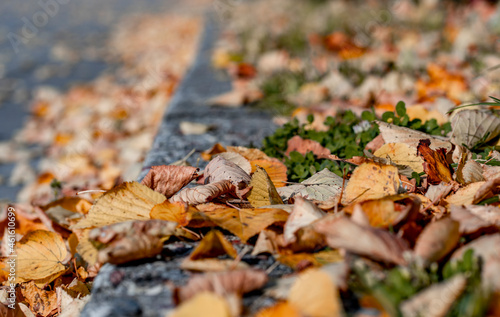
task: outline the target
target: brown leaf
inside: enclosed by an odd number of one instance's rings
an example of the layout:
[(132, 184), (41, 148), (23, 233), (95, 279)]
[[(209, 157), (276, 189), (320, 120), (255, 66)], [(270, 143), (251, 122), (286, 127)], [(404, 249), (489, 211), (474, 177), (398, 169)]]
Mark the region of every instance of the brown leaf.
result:
[(227, 160), (236, 164), (248, 174), (250, 175), (252, 172), (252, 166), (249, 160), (248, 160), (240, 154), (239, 153), (231, 152), (224, 152), (216, 155), (219, 156)]
[(256, 171), (253, 175), (250, 183), (251, 189), (247, 197), (248, 201), (250, 202), (253, 207), (260, 207), (278, 204), (284, 204), (274, 185), (267, 173), (266, 170), (259, 166), (256, 166)]
[(500, 227), (500, 208), (496, 206), (488, 205), (490, 206), (470, 205), (469, 206), (465, 206), (465, 208), (471, 212), (474, 215), (488, 222), (497, 226), (498, 227)]
[(433, 151), (430, 147), (430, 140), (426, 139), (422, 139), (419, 143), (417, 147), (418, 154), (422, 157), (425, 162), (424, 165), (424, 171), (427, 175), (427, 179), (430, 184), (438, 184), (442, 182), (448, 183), (453, 181), (452, 174), (452, 170), (449, 165), (446, 159), (446, 150), (441, 148)]
[(235, 193), (235, 187), (230, 180), (220, 180), (222, 181), (215, 182), (205, 185), (198, 186), (193, 188), (187, 188), (181, 191), (170, 198), (170, 202), (184, 202), (191, 205), (196, 205), (206, 203), (222, 195), (230, 193)]
[(276, 254), (278, 251), (278, 245), (276, 241), (277, 237), (277, 233), (273, 231), (269, 230), (264, 230), (260, 232), (254, 247), (251, 254), (254, 255), (265, 254), (263, 253)]
[(151, 167), (148, 173), (140, 183), (164, 195), (168, 198), (172, 196), (198, 176), (198, 168), (187, 166), (164, 165), (160, 166), (155, 166)]
[(207, 291), (222, 295), (230, 293), (244, 294), (260, 288), (269, 281), (266, 273), (262, 271), (252, 270), (236, 270), (227, 272), (206, 274), (192, 277), (187, 284), (178, 290), (177, 297), (181, 302), (189, 299), (201, 292)]
[(477, 191), (474, 196), (474, 198), (472, 204), (476, 204), (484, 200), (493, 196), (499, 192), (498, 186), (499, 188), (500, 184), (500, 178), (496, 178), (496, 179), (489, 180), (483, 183), (484, 182), (477, 182), (473, 184), (482, 184), (482, 185)]
[(91, 230), (89, 234), (89, 239), (99, 245), (97, 259), (101, 263), (108, 263), (119, 264), (143, 258), (148, 258), (156, 255), (161, 252), (164, 240), (170, 236), (176, 234), (176, 223), (162, 220), (149, 220), (145, 221), (131, 221), (123, 222)]
[(318, 142), (313, 140), (305, 139), (297, 135), (289, 139), (287, 143), (287, 149), (285, 153), (286, 156), (289, 156), (291, 152), (296, 151), (303, 155), (309, 152), (313, 152), (314, 155), (319, 156), (327, 156), (331, 154), (331, 151), (324, 147)]
[(345, 216), (330, 215), (315, 223), (314, 227), (316, 231), (326, 236), (328, 245), (333, 248), (343, 248), (350, 252), (371, 258), (375, 260), (403, 265), (406, 263), (402, 253), (409, 250), (405, 241), (383, 230), (369, 227), (364, 227), (357, 224)]
[(237, 252), (230, 242), (226, 240), (221, 232), (216, 230), (212, 230), (201, 240), (196, 248), (192, 252), (189, 257), (191, 260), (195, 260), (205, 258), (211, 258), (227, 254), (233, 258), (237, 258)]
[(37, 315), (46, 316), (50, 315), (58, 309), (56, 291), (48, 291), (41, 289), (36, 286), (34, 281), (30, 282), (21, 284), (20, 288), (24, 298), (25, 298), (29, 305), (31, 310)]
[(227, 208), (222, 210), (208, 211), (204, 212), (210, 219), (212, 221), (224, 229), (229, 231), (239, 237), (244, 242), (264, 229), (276, 222), (285, 222), (288, 217), (288, 213), (280, 209), (270, 208), (240, 209)]
[(454, 205), (470, 205), (474, 202), (476, 194), (479, 190), (486, 182), (476, 182), (467, 185), (461, 188), (455, 193), (449, 196), (444, 199), (447, 204)]
[(460, 233), (463, 235), (470, 235), (487, 231), (494, 229), (494, 224), (483, 219), (471, 213), (467, 208), (462, 206), (452, 205), (450, 208), (450, 214), (452, 219), (460, 223)]
[(423, 172), (423, 159), (418, 156), (416, 150), (408, 145), (403, 143), (387, 143), (381, 147), (373, 153), (374, 156), (388, 159), (392, 162), (399, 165), (409, 166), (413, 171), (419, 173)]
[(450, 218), (445, 218), (427, 225), (417, 239), (414, 251), (415, 254), (421, 257), (428, 262), (437, 262), (453, 250), (458, 243), (460, 238), (459, 223)]
[(302, 315), (297, 308), (293, 305), (287, 302), (279, 302), (273, 306), (264, 308), (258, 311), (255, 317), (302, 317)]
[(303, 265), (319, 267), (326, 265), (330, 263), (336, 263), (342, 261), (343, 257), (339, 251), (340, 250), (326, 250), (313, 253), (305, 253), (283, 254), (276, 258), (276, 260), (296, 270), (300, 268)]

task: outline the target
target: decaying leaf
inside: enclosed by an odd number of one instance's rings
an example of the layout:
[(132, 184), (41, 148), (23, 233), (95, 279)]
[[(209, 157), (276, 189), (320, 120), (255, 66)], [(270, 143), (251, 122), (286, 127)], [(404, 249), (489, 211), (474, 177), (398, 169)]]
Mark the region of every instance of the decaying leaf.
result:
[(483, 184), (478, 188), (476, 194), (475, 192), (474, 198), (472, 204), (476, 204), (484, 200), (493, 196), (499, 192), (498, 188), (500, 185), (500, 178), (495, 179), (489, 180), (483, 183), (484, 182), (478, 182), (473, 184)]
[(309, 269), (299, 275), (292, 287), (288, 298), (288, 302), (295, 306), (304, 315), (314, 317), (321, 317), (328, 316), (335, 317), (344, 315), (339, 293), (337, 287), (329, 274), (319, 269)]
[(53, 314), (57, 310), (58, 306), (56, 292), (53, 290), (49, 291), (41, 289), (37, 287), (34, 281), (29, 282), (21, 284), (20, 288), (23, 296), (28, 303), (32, 311), (39, 316), (47, 316)]
[(210, 201), (213, 199), (225, 194), (231, 193), (235, 193), (235, 187), (231, 181), (227, 180), (222, 180), (210, 184), (198, 186), (193, 188), (188, 188), (184, 189), (170, 198), (170, 202), (184, 202), (191, 205), (196, 205), (205, 203)]
[(495, 111), (483, 109), (476, 109), (470, 110), (466, 109), (455, 113), (451, 120), (452, 130), (451, 141), (455, 144), (460, 145), (464, 145), (468, 148), (472, 148), (480, 143), (486, 143), (496, 137), (500, 134), (500, 118), (497, 112)]
[(226, 300), (222, 296), (209, 291), (205, 291), (198, 294), (191, 299), (181, 304), (170, 316), (173, 317), (186, 317), (195, 316), (218, 317), (232, 317), (229, 305)]
[(277, 204), (284, 204), (274, 185), (267, 173), (266, 170), (259, 166), (257, 168), (251, 179), (250, 185), (252, 188), (248, 194), (247, 198), (253, 207), (260, 207), (272, 205)]
[(16, 271), (17, 277), (26, 280), (44, 280), (45, 283), (48, 283), (66, 271), (65, 260), (69, 260), (68, 257), (69, 253), (62, 238), (59, 234), (53, 232), (41, 230), (36, 230), (25, 235), (16, 245), (17, 258), (16, 265), (17, 263)]
[(219, 156), (212, 159), (205, 169), (204, 174), (206, 183), (213, 183), (225, 180), (229, 180), (238, 190), (245, 188), (250, 183), (251, 179), (249, 175), (235, 163), (228, 161), (222, 157)]
[(268, 175), (274, 186), (278, 188), (286, 185), (287, 177), (287, 167), (281, 162), (277, 160), (258, 159), (250, 161), (252, 168), (252, 174), (256, 171), (258, 166), (264, 169)]
[(442, 182), (448, 183), (453, 181), (452, 175), (452, 171), (446, 159), (446, 151), (443, 149), (432, 150), (430, 147), (430, 140), (426, 139), (420, 141), (417, 147), (418, 154), (422, 157), (425, 162), (423, 166), (424, 171), (427, 175), (427, 179), (430, 184), (438, 184)]
[(297, 135), (287, 140), (287, 149), (285, 153), (286, 156), (289, 156), (290, 153), (294, 151), (298, 152), (303, 155), (311, 151), (314, 155), (321, 157), (327, 156), (331, 154), (331, 151), (324, 147), (318, 142), (313, 140), (308, 139), (304, 139)]
[(384, 158), (388, 158), (392, 162), (399, 165), (409, 166), (414, 172), (421, 173), (423, 172), (423, 159), (417, 155), (415, 149), (404, 143), (387, 143), (378, 149), (374, 152), (374, 156)]
[(164, 220), (168, 221), (175, 222), (180, 226), (186, 226), (192, 218), (192, 214), (197, 211), (195, 208), (190, 206), (185, 203), (181, 202), (170, 202), (167, 200), (155, 206), (151, 209), (150, 215), (151, 219), (155, 219)]
[(389, 165), (381, 165), (374, 163), (364, 163), (355, 169), (346, 187), (342, 202), (345, 205), (349, 204), (355, 201), (359, 202), (370, 199), (374, 199), (397, 194), (399, 186), (399, 175), (396, 167)]
[(455, 248), (460, 238), (459, 223), (450, 218), (444, 218), (426, 226), (418, 238), (413, 252), (428, 262), (435, 262), (440, 260)]
[(455, 302), (461, 295), (465, 289), (467, 282), (465, 275), (456, 275), (447, 280), (437, 284), (435, 284), (423, 290), (407, 300), (401, 303), (400, 309), (404, 317), (417, 317), (421, 316), (436, 317), (444, 317)]
[(283, 199), (286, 200), (296, 195), (307, 199), (319, 201), (327, 201), (339, 195), (342, 189), (343, 179), (334, 173), (325, 168), (321, 171), (316, 173), (312, 176), (299, 184), (278, 188), (278, 192)]
[(201, 240), (197, 246), (190, 255), (190, 260), (195, 260), (203, 258), (210, 258), (219, 256), (227, 254), (233, 258), (237, 258), (237, 252), (235, 248), (226, 240), (221, 232), (216, 230), (212, 230)]
[(436, 150), (440, 148), (444, 148), (448, 151), (452, 149), (452, 143), (443, 138), (435, 137), (422, 132), (407, 128), (398, 126), (388, 123), (380, 121), (375, 121), (379, 126), (380, 131), (385, 143), (403, 143), (408, 145), (412, 148), (416, 149), (421, 139), (426, 139), (430, 140), (430, 147), (432, 150)]
[(192, 277), (187, 284), (178, 290), (177, 295), (178, 299), (182, 302), (191, 298), (200, 293), (205, 291), (214, 292), (219, 295), (223, 295), (227, 293), (231, 293), (244, 294), (260, 288), (268, 281), (268, 277), (265, 272), (256, 270), (237, 270), (225, 272), (206, 274)]
[(108, 263), (119, 264), (142, 258), (148, 258), (156, 255), (160, 253), (165, 239), (176, 233), (176, 223), (162, 220), (149, 220), (145, 221), (131, 221), (123, 222), (91, 230), (89, 234), (89, 239), (98, 245), (98, 250), (97, 260), (101, 263)]
[(106, 192), (93, 206), (85, 218), (81, 220), (76, 224), (72, 226), (72, 229), (80, 229), (98, 227), (131, 220), (145, 220), (150, 219), (150, 211), (156, 205), (165, 201), (166, 197), (144, 185), (134, 182), (126, 182)]
[(163, 165), (161, 166), (155, 166), (151, 167), (148, 173), (140, 183), (164, 195), (168, 198), (172, 196), (198, 176), (198, 168), (187, 166)]
[(287, 244), (295, 242), (297, 239), (295, 233), (301, 228), (307, 227), (315, 221), (327, 215), (315, 205), (311, 202), (302, 198), (298, 197), (295, 201), (292, 213), (290, 215), (284, 226), (284, 231), (283, 235), (285, 243)]
[(208, 211), (204, 212), (210, 219), (212, 221), (224, 229), (229, 231), (239, 237), (244, 242), (264, 229), (276, 222), (285, 222), (288, 218), (288, 213), (280, 209), (268, 208), (242, 209), (227, 208), (213, 211)]
[(375, 260), (403, 265), (406, 262), (402, 254), (409, 249), (405, 241), (391, 234), (385, 230), (361, 226), (344, 216), (331, 215), (324, 218), (314, 224), (315, 230), (326, 236), (328, 245), (333, 248), (343, 248), (350, 252), (371, 258)]

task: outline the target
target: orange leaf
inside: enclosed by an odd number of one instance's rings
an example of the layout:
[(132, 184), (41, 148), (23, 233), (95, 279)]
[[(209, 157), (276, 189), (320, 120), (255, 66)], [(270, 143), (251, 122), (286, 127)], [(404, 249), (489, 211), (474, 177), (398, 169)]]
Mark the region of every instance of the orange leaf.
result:
[(208, 150), (204, 151), (199, 155), (201, 156), (203, 160), (207, 161), (211, 160), (214, 155), (221, 153), (226, 152), (226, 149), (220, 143), (216, 143)]
[(281, 302), (271, 307), (264, 308), (257, 312), (258, 313), (254, 316), (257, 317), (302, 317), (302, 315), (295, 306), (294, 306), (287, 302)]
[(424, 172), (428, 175), (427, 179), (430, 184), (438, 184), (442, 182), (448, 183), (453, 181), (452, 175), (452, 171), (446, 159), (446, 150), (442, 148), (435, 150), (430, 149), (430, 140), (424, 139), (419, 142), (417, 149), (418, 153), (424, 160)]
[(198, 246), (194, 249), (189, 258), (192, 260), (195, 260), (203, 258), (211, 258), (227, 254), (233, 258), (237, 258), (237, 252), (235, 248), (226, 240), (221, 232), (216, 230), (212, 230), (199, 242)]
[(279, 161), (274, 161), (261, 159), (257, 160), (250, 161), (252, 168), (252, 174), (256, 171), (257, 166), (262, 167), (266, 172), (276, 188), (286, 186), (287, 176), (287, 167), (283, 163)]
[(152, 209), (150, 213), (151, 219), (155, 219), (164, 220), (168, 221), (175, 222), (180, 226), (186, 226), (191, 219), (193, 213), (198, 211), (194, 208), (189, 206), (185, 203), (181, 202), (170, 202), (167, 200), (162, 203), (155, 205)]
[(33, 281), (32, 281), (28, 283), (22, 283), (20, 289), (23, 296), (29, 304), (31, 309), (35, 314), (43, 316), (48, 316), (59, 307), (58, 306), (56, 291), (46, 291), (37, 287)]

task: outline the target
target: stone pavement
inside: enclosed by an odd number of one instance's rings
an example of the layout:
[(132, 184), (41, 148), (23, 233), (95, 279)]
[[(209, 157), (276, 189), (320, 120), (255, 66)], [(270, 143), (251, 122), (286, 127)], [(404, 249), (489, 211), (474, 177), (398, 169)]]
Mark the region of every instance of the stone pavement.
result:
[[(275, 127), (271, 120), (270, 114), (247, 107), (236, 108), (212, 107), (206, 105), (206, 99), (230, 90), (231, 86), (227, 76), (214, 70), (211, 65), (211, 51), (219, 32), (218, 18), (211, 12), (208, 16), (196, 60), (179, 87), (164, 117), (152, 147), (144, 163), (144, 168), (139, 180), (145, 175), (150, 166), (168, 164), (180, 159), (193, 149), (197, 151), (188, 161), (195, 166), (199, 157), (198, 153), (211, 147), (214, 143), (219, 142), (225, 145), (259, 145), (262, 139), (273, 132)], [(190, 245), (185, 243), (168, 245), (163, 255), (156, 260), (129, 264), (118, 266), (105, 264), (94, 281), (91, 299), (82, 312), (82, 317), (141, 316), (162, 317), (175, 306), (172, 300), (172, 283), (178, 285), (185, 283), (188, 277), (178, 266), (181, 258), (191, 251)], [(214, 125), (215, 129), (203, 135), (182, 135), (178, 125), (183, 121), (188, 121)], [(272, 258), (262, 259), (248, 255), (243, 257), (242, 261), (252, 261), (252, 266), (266, 269), (273, 264)], [(251, 306), (255, 311), (264, 304), (269, 304), (270, 298), (258, 296), (247, 300), (252, 301)], [(291, 271), (288, 267), (279, 264), (269, 276), (280, 276)]]

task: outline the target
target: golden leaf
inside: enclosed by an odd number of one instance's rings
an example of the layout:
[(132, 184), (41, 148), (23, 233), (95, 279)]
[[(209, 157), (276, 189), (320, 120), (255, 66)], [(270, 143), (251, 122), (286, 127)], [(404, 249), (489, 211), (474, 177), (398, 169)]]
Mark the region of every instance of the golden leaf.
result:
[(78, 229), (98, 227), (131, 220), (145, 220), (150, 219), (150, 211), (156, 205), (166, 200), (165, 196), (155, 191), (144, 185), (134, 182), (126, 182), (106, 192), (94, 205), (90, 210), (86, 217), (73, 226), (72, 229)]
[(76, 248), (76, 252), (90, 265), (94, 265), (97, 261), (97, 255), (98, 251), (93, 244), (89, 241), (89, 233), (92, 229), (85, 229), (81, 230), (75, 230), (74, 232), (78, 239), (78, 244)]
[(272, 205), (277, 204), (284, 204), (276, 189), (273, 183), (269, 177), (265, 169), (257, 165), (256, 171), (253, 175), (250, 184), (252, 188), (248, 195), (247, 199), (251, 203), (253, 207), (260, 207)]
[(394, 164), (409, 166), (414, 172), (421, 173), (423, 172), (423, 159), (418, 156), (414, 148), (410, 148), (407, 144), (401, 143), (389, 143), (384, 145), (376, 151), (374, 152), (374, 156), (384, 158), (389, 158), (391, 162), (396, 163)]
[(40, 280), (51, 277), (47, 283), (64, 273), (67, 269), (63, 262), (68, 257), (68, 251), (62, 238), (59, 234), (53, 232), (41, 230), (37, 230), (27, 234), (21, 239), (17, 245), (17, 276), (25, 280)]
[(381, 165), (374, 163), (364, 163), (355, 169), (346, 187), (342, 203), (346, 205), (355, 201), (359, 202), (364, 200), (381, 198), (385, 196), (393, 195), (397, 194), (399, 186), (399, 175), (396, 167), (389, 165)]
[(210, 219), (212, 221), (224, 229), (229, 231), (239, 237), (244, 242), (267, 227), (276, 222), (285, 222), (288, 217), (288, 213), (280, 209), (268, 208), (244, 209), (227, 208), (225, 209), (218, 209), (215, 211), (210, 211), (204, 212)]
[(250, 161), (252, 168), (252, 174), (256, 171), (258, 166), (264, 169), (268, 175), (275, 187), (279, 188), (280, 187), (286, 186), (287, 176), (287, 168), (282, 162), (275, 160), (265, 160), (256, 160)]
[(210, 258), (219, 256), (227, 254), (233, 258), (237, 258), (237, 252), (230, 242), (226, 240), (221, 232), (216, 230), (212, 230), (201, 240), (196, 248), (192, 252), (189, 257), (191, 260), (195, 260), (203, 258)]
[(294, 269), (298, 269), (302, 264), (310, 265), (318, 267), (331, 263), (342, 261), (343, 257), (339, 250), (327, 250), (314, 253), (302, 253), (288, 254), (280, 255), (276, 260)]
[(36, 286), (34, 281), (29, 282), (21, 284), (20, 288), (23, 296), (29, 304), (31, 309), (35, 314), (43, 316), (47, 316), (52, 314), (58, 307), (56, 291), (48, 291), (41, 289)]

